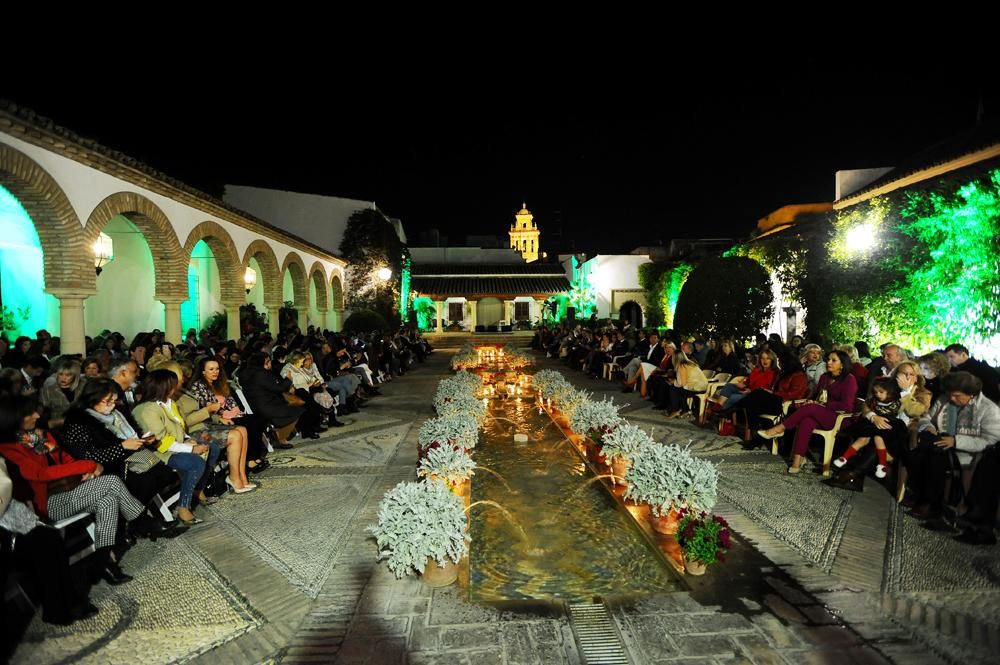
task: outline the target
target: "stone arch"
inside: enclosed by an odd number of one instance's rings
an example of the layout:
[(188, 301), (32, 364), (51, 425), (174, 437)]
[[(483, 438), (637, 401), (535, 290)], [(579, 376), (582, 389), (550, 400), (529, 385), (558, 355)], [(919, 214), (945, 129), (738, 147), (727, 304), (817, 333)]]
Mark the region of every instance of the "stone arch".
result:
[(262, 283), (265, 307), (282, 307), (282, 286), (281, 279), (283, 272), (279, 270), (275, 253), (269, 244), (261, 239), (255, 239), (247, 248), (243, 257), (242, 265), (247, 268), (251, 258), (255, 259), (262, 272), (259, 278)]
[(290, 271), (294, 292), (294, 303), (297, 309), (308, 308), (308, 291), (306, 285), (306, 278), (307, 274), (303, 260), (296, 252), (291, 251), (285, 258), (280, 271), (280, 276), (282, 281), (286, 270)]
[(84, 246), (90, 248), (111, 219), (119, 215), (126, 217), (142, 234), (152, 254), (155, 280), (155, 298), (160, 299), (186, 299), (186, 267), (185, 256), (173, 227), (164, 212), (150, 200), (135, 192), (118, 192), (107, 197), (93, 209), (84, 230)]
[(326, 272), (320, 261), (315, 261), (309, 271), (310, 279), (314, 282), (316, 293), (316, 299), (315, 308), (320, 312), (330, 311), (326, 276)]
[(82, 225), (66, 194), (50, 174), (25, 154), (0, 142), (0, 184), (17, 199), (31, 218), (42, 246), (44, 283), (47, 290), (69, 290), (80, 293), (93, 293), (96, 289), (92, 253), (85, 242)]
[(343, 312), (345, 307), (342, 278), (340, 273), (335, 272), (331, 278), (331, 297), (332, 309), (339, 312)]
[(228, 232), (220, 225), (213, 221), (204, 221), (196, 226), (188, 235), (184, 246), (185, 268), (194, 249), (198, 242), (203, 240), (209, 247), (217, 262), (220, 278), (221, 302), (226, 305), (240, 305), (244, 303), (245, 297), (242, 268), (243, 264), (235, 245)]

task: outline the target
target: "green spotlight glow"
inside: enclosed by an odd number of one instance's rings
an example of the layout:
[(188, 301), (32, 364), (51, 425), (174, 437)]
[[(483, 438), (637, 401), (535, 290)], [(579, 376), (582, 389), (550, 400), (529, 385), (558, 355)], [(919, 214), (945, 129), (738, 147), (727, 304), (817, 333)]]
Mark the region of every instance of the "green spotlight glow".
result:
[(0, 290), (0, 301), (9, 315), (5, 317), (4, 326), (11, 325), (6, 331), (9, 336), (29, 335), (33, 337), (38, 329), (53, 327), (47, 325), (47, 306), (44, 288), (43, 253), (33, 221), (15, 197), (0, 185)]
[(664, 278), (664, 285), (661, 297), (662, 306), (664, 314), (664, 323), (667, 328), (672, 328), (679, 296), (682, 288), (689, 275), (694, 270), (694, 265), (689, 263), (680, 263), (669, 271)]

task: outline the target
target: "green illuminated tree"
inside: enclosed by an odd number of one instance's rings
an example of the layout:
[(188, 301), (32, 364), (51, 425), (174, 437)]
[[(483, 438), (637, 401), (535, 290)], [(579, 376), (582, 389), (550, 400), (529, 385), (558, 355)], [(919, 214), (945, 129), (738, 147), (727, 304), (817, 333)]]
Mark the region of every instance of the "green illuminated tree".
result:
[[(351, 215), (340, 246), (341, 255), (350, 263), (347, 270), (348, 285), (346, 303), (350, 309), (369, 309), (377, 312), (391, 322), (399, 322), (400, 282), (404, 249), (394, 228), (385, 215), (374, 209), (363, 209)], [(393, 273), (389, 281), (378, 278), (378, 270), (388, 267)]]
[(721, 257), (706, 260), (691, 272), (680, 293), (673, 327), (682, 334), (696, 334), (745, 340), (750, 339), (759, 332), (765, 332), (773, 314), (773, 298), (770, 277), (766, 269), (754, 260), (743, 257)]

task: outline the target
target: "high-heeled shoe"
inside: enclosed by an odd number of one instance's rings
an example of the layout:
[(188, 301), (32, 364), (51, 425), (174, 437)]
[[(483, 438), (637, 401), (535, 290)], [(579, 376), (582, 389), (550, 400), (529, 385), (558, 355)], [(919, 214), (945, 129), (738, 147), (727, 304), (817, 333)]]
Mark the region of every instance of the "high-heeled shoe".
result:
[(101, 573), (101, 577), (109, 584), (114, 585), (119, 585), (131, 581), (133, 577), (123, 572), (117, 562), (109, 559)]
[(225, 481), (229, 488), (229, 491), (239, 494), (242, 493), (246, 493), (257, 489), (258, 485), (250, 483), (241, 488), (237, 488), (227, 475)]

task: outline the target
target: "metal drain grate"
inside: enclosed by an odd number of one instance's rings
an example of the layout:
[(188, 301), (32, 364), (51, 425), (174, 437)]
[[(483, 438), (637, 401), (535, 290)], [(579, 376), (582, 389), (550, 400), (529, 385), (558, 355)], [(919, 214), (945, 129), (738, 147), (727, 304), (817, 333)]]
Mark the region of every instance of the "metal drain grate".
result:
[(586, 665), (630, 665), (626, 654), (619, 634), (615, 627), (607, 610), (603, 603), (595, 604), (569, 604), (572, 628)]

